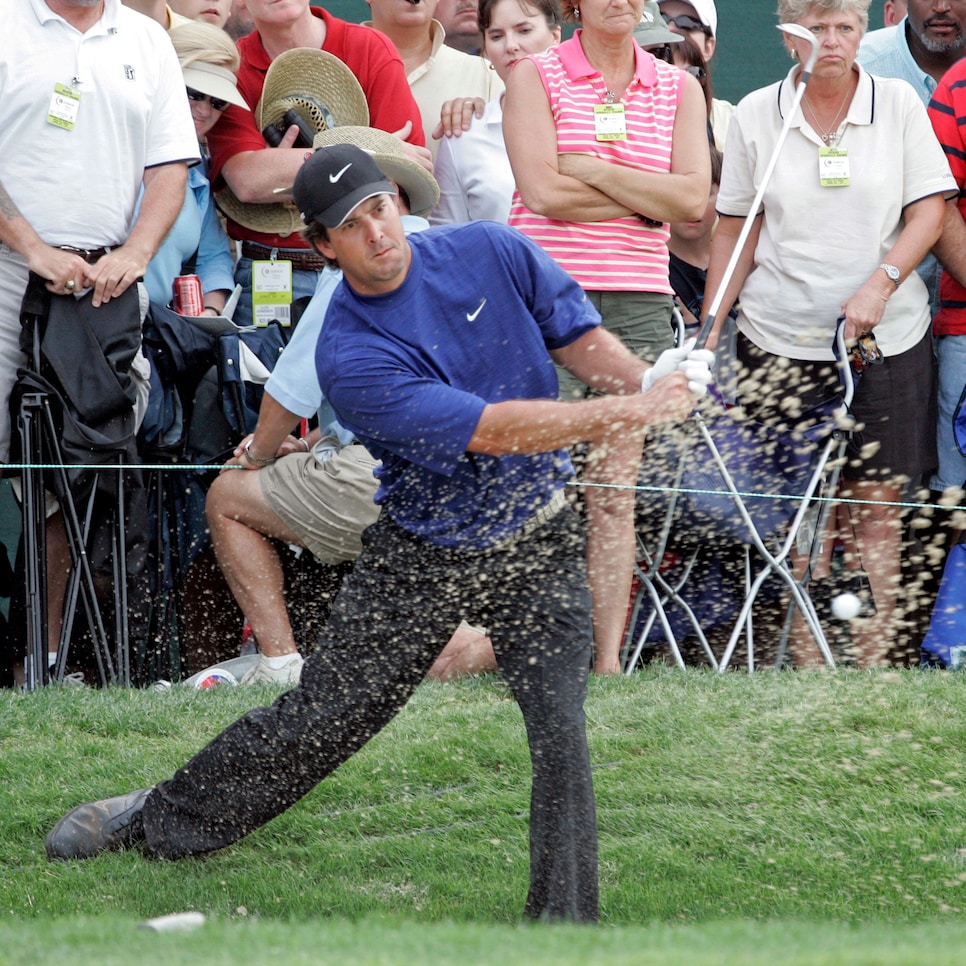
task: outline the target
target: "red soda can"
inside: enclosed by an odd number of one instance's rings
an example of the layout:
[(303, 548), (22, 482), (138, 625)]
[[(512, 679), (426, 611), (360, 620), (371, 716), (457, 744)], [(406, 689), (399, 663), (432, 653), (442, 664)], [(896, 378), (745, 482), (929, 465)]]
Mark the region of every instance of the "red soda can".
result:
[(200, 316), (204, 309), (202, 286), (198, 275), (183, 275), (175, 278), (173, 282), (173, 310), (180, 315), (195, 317)]

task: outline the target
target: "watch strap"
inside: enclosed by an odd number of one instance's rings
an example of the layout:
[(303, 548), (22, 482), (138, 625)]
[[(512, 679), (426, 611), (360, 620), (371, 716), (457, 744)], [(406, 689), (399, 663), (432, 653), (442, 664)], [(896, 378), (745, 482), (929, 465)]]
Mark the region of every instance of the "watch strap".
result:
[(897, 267), (887, 263), (882, 263), (877, 267), (884, 271), (887, 276), (894, 284), (898, 288), (900, 284), (901, 273)]

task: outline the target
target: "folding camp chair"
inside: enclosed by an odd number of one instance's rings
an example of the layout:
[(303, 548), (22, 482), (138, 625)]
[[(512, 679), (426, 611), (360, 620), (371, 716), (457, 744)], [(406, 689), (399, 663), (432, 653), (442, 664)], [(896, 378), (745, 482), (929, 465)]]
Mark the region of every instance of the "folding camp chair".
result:
[[(726, 607), (731, 595), (691, 597), (685, 590), (695, 570), (704, 571), (700, 544), (684, 545), (670, 540), (677, 508), (675, 500), (653, 500), (650, 493), (673, 494), (680, 488), (686, 465), (681, 437), (666, 432), (661, 439), (647, 441), (641, 479), (643, 498), (638, 504), (644, 512), (639, 515), (634, 591), (621, 654), (621, 669), (629, 675), (636, 666), (645, 648), (666, 644), (676, 665), (683, 668), (686, 663), (679, 642), (688, 637), (696, 640), (702, 660), (714, 668), (718, 666), (704, 629), (705, 625), (717, 623), (723, 601)], [(688, 335), (682, 315), (675, 306), (673, 318), (676, 329), (676, 343), (681, 346)], [(651, 541), (650, 534), (655, 531), (658, 536)], [(719, 375), (722, 360), (719, 355)]]
[[(854, 388), (854, 376), (847, 362), (842, 323), (839, 319), (834, 344), (841, 392), (818, 410), (802, 417), (805, 428), (795, 438), (754, 422), (735, 419), (723, 405), (715, 404), (711, 412), (696, 410), (680, 435), (669, 434), (662, 449), (673, 474), (667, 482), (666, 502), (657, 536), (644, 539), (656, 548), (659, 561), (670, 543), (684, 547), (692, 560), (673, 584), (656, 567), (639, 568), (640, 596), (645, 594), (677, 658), (680, 649), (667, 614), (675, 606), (686, 616), (686, 630), (694, 632), (706, 653), (711, 651), (692, 602), (700, 596), (700, 588), (687, 587), (695, 559), (709, 543), (739, 544), (742, 549), (741, 602), (725, 649), (719, 660), (708, 662), (719, 671), (727, 670), (740, 638), (745, 638), (749, 671), (755, 667), (754, 609), (766, 590), (784, 589), (790, 597), (778, 652), (783, 652), (796, 612), (801, 614), (827, 665), (836, 663), (806, 587), (818, 554), (853, 424), (848, 412)], [(626, 645), (625, 672), (631, 673), (648, 642), (651, 625), (636, 629), (636, 643)], [(802, 578), (795, 578), (789, 557), (796, 548), (808, 550), (808, 565)]]
[[(11, 404), (17, 415), (23, 472), (21, 480), (26, 622), (25, 685), (28, 690), (64, 676), (78, 605), (82, 608), (101, 684), (130, 684), (129, 643), (132, 613), (129, 609), (128, 582), (140, 572), (143, 550), (138, 541), (140, 474), (135, 465), (133, 387), (129, 370), (140, 339), (140, 316), (136, 289), (130, 289), (111, 303), (110, 311), (94, 309), (89, 299), (47, 294), (43, 280), (31, 274), (22, 308), (23, 344), (29, 364), (19, 372)], [(55, 669), (47, 670), (46, 490), (55, 494), (62, 514), (72, 565), (64, 602), (64, 618)], [(108, 575), (113, 594), (113, 655), (105, 617), (107, 602), (98, 587)], [(83, 358), (86, 366), (78, 368), (77, 358)]]
[[(683, 592), (698, 561), (699, 547), (690, 547), (680, 553), (668, 546), (677, 502), (668, 499), (655, 547), (651, 548), (641, 532), (637, 538), (638, 552), (635, 567), (636, 591), (633, 596), (622, 655), (621, 665), (624, 673), (632, 673), (648, 644), (657, 645), (663, 637), (678, 667), (685, 668), (685, 661), (678, 641), (686, 635), (695, 637), (709, 665), (717, 669), (717, 661), (704, 630), (702, 621)], [(685, 463), (681, 459), (675, 477), (671, 482), (672, 492), (680, 487)]]

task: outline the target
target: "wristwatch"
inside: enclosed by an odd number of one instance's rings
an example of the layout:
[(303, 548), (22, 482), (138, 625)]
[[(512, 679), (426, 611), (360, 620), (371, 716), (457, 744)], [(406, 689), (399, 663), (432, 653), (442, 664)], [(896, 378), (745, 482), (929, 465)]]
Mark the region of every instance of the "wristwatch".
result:
[(244, 458), (252, 465), (258, 468), (263, 468), (275, 462), (275, 457), (265, 458), (261, 458), (254, 456), (251, 451), (252, 440), (245, 445), (243, 452)]
[(886, 263), (882, 263), (877, 267), (884, 271), (888, 277), (894, 284), (898, 288), (900, 284), (901, 272), (896, 266)]

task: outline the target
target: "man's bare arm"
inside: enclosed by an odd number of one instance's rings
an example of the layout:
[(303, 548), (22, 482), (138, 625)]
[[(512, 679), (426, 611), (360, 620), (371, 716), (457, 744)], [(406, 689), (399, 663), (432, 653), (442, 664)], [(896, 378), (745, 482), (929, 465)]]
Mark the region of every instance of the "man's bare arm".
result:
[(962, 286), (966, 286), (966, 222), (959, 210), (956, 199), (947, 200), (941, 236), (931, 249), (946, 271)]
[(67, 291), (66, 284), (72, 281), (77, 288), (81, 287), (87, 266), (81, 257), (46, 244), (24, 217), (4, 186), (0, 182), (0, 241), (25, 258), (31, 271), (48, 280), (48, 289), (61, 294)]
[(647, 393), (604, 397), (578, 402), (564, 402), (552, 400), (513, 400), (489, 404), (485, 407), (468, 447), (468, 451), (496, 455), (546, 452), (583, 442), (605, 440), (621, 434), (640, 435), (650, 426), (683, 421), (693, 409), (695, 396), (689, 391), (687, 378), (683, 373), (675, 372), (661, 380)]
[(284, 455), (289, 452), (295, 452), (302, 447), (291, 436), (300, 419), (299, 415), (285, 408), (266, 391), (263, 396), (254, 433), (245, 437), (234, 450), (232, 459), (228, 460), (228, 465), (239, 465), (247, 469), (256, 469), (259, 465), (245, 459), (245, 448), (250, 445), (250, 454), (258, 460), (267, 460)]
[(611, 394), (624, 394), (640, 391), (642, 377), (651, 366), (633, 354), (620, 339), (599, 325), (568, 345), (550, 353), (556, 363), (566, 369), (591, 388)]

